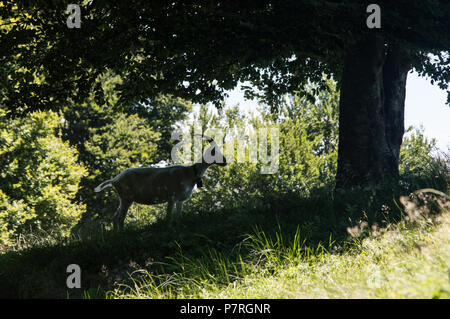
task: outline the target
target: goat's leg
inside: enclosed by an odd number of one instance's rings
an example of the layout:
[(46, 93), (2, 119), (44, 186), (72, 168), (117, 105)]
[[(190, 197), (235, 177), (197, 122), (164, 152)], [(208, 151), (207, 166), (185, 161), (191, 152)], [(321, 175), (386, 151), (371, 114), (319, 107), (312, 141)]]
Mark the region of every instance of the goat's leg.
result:
[(166, 214), (168, 218), (173, 219), (173, 214), (175, 202), (172, 200), (171, 199), (168, 203), (167, 210), (167, 214)]
[(176, 203), (176, 212), (178, 218), (179, 216), (180, 218), (181, 214), (183, 207), (183, 203), (184, 202), (180, 201)]
[(123, 229), (124, 223), (125, 218), (128, 210), (132, 203), (132, 202), (124, 200), (123, 201), (121, 198), (119, 207), (114, 216), (113, 222), (114, 226), (114, 230), (119, 230)]

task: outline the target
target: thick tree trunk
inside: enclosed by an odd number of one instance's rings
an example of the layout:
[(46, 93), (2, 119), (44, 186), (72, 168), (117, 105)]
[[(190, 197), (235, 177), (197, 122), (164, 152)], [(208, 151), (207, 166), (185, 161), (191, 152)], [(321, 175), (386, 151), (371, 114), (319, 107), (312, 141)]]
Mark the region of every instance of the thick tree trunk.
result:
[(356, 187), (374, 186), (389, 183), (398, 179), (398, 173), (399, 155), (404, 129), (403, 121), (406, 78), (408, 70), (408, 52), (397, 45), (389, 46), (388, 51), (383, 38), (373, 35), (359, 42), (346, 54), (341, 82), (341, 92), (339, 110), (339, 135), (338, 168), (336, 180), (336, 188), (350, 189)]
[(398, 172), (400, 147), (402, 143), (404, 131), (404, 115), (407, 74), (410, 68), (410, 60), (411, 54), (409, 50), (397, 44), (391, 44), (388, 50), (386, 59), (383, 70), (384, 106), (386, 128), (386, 133), (387, 141), (393, 154), (394, 164)]

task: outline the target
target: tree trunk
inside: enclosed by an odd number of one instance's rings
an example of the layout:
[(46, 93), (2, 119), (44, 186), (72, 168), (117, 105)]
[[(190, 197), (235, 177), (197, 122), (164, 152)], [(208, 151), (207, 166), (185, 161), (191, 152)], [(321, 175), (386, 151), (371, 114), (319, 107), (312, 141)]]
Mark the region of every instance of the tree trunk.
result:
[(384, 97), (384, 111), (385, 117), (387, 142), (390, 147), (394, 157), (394, 163), (396, 170), (396, 174), (398, 174), (400, 148), (402, 143), (404, 131), (404, 114), (407, 74), (410, 68), (410, 60), (411, 54), (409, 50), (396, 43), (389, 46), (383, 71)]
[(390, 45), (388, 51), (383, 39), (373, 34), (358, 42), (348, 52), (345, 58), (341, 83), (341, 92), (339, 110), (339, 134), (338, 167), (336, 182), (336, 188), (349, 189), (359, 187), (383, 185), (398, 180), (398, 169), (400, 148), (404, 131), (404, 107), (406, 79), (409, 63), (409, 52), (398, 45)]

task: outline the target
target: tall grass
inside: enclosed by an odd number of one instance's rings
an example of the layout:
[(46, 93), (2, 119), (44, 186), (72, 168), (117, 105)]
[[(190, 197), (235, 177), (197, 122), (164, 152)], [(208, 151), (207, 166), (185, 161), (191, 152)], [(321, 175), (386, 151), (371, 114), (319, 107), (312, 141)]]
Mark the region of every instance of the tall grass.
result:
[(260, 230), (245, 239), (242, 243), (250, 252), (245, 258), (239, 253), (233, 260), (215, 250), (211, 250), (201, 259), (191, 260), (180, 253), (172, 262), (178, 263), (180, 271), (170, 274), (156, 276), (147, 272), (141, 273), (139, 279), (133, 280), (133, 285), (120, 286), (107, 295), (111, 298), (450, 298), (450, 212), (446, 212), (435, 222), (425, 217), (419, 222), (402, 222), (363, 239), (356, 238), (348, 243), (345, 250), (336, 251), (333, 240), (326, 245), (320, 244), (313, 248), (306, 246), (300, 234), (300, 227), (292, 238), (285, 238), (280, 230), (273, 239)]
[[(449, 165), (444, 165), (433, 176), (419, 177), (409, 176), (408, 185), (402, 190), (372, 190), (349, 192), (339, 195), (319, 189), (307, 196), (290, 193), (267, 199), (257, 207), (239, 206), (212, 211), (188, 211), (173, 223), (160, 216), (149, 215), (149, 224), (141, 224), (138, 210), (122, 232), (100, 231), (85, 238), (50, 238), (31, 235), (18, 241), (16, 246), (0, 255), (0, 297), (83, 298), (306, 298), (348, 298), (448, 297), (449, 244), (450, 224), (448, 215), (449, 205), (440, 195), (419, 194), (412, 200), (407, 196), (415, 185), (428, 185), (427, 179), (433, 179), (439, 190), (449, 194)], [(82, 270), (82, 289), (68, 290), (66, 286), (66, 266), (73, 263), (79, 264)]]

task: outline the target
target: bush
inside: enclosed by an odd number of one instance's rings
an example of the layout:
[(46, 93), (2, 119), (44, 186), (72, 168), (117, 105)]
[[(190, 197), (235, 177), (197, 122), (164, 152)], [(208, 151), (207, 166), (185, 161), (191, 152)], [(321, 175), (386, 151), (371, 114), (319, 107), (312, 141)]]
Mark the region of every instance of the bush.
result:
[(429, 139), (425, 136), (423, 127), (415, 128), (411, 126), (407, 129), (402, 145), (400, 155), (400, 170), (401, 174), (424, 175), (428, 174), (434, 159), (432, 152), (436, 149), (436, 139)]
[(430, 139), (425, 136), (423, 127), (413, 128), (415, 127), (409, 127), (406, 132), (402, 145), (400, 153), (400, 166), (401, 184), (406, 190), (411, 192), (421, 188), (434, 188), (445, 192), (449, 192), (450, 180), (450, 167), (449, 154), (446, 154), (437, 149), (435, 139)]
[[(249, 153), (247, 148), (244, 163), (235, 160), (225, 167), (212, 166), (208, 171), (203, 183), (204, 187), (196, 191), (192, 199), (186, 203), (186, 210), (202, 211), (213, 211), (221, 208), (232, 209), (238, 208), (253, 209), (275, 209), (279, 207), (288, 208), (296, 203), (300, 197), (305, 197), (318, 192), (322, 188), (332, 189), (337, 166), (338, 102), (338, 92), (333, 81), (327, 80), (329, 91), (320, 92), (315, 103), (303, 97), (293, 96), (282, 105), (278, 113), (274, 115), (264, 108), (247, 115), (239, 111), (238, 107), (228, 109), (215, 116), (207, 111), (206, 107), (201, 108), (188, 127), (200, 122), (203, 128), (215, 128), (220, 132), (227, 132), (223, 149), (224, 154), (230, 143), (240, 140), (248, 148), (251, 142), (249, 136), (239, 137), (239, 132), (250, 131), (256, 132), (262, 128), (274, 128), (279, 130), (279, 145), (278, 170), (272, 174), (262, 174), (261, 168), (269, 164), (262, 164), (259, 156), (257, 163), (249, 163)], [(268, 155), (274, 154), (272, 149), (271, 138), (267, 137)], [(234, 144), (234, 151), (238, 146)], [(234, 160), (238, 155), (234, 154)]]
[[(216, 116), (204, 106), (197, 110), (192, 121), (185, 126), (192, 132), (195, 123), (200, 123), (203, 128), (215, 128), (220, 132), (228, 131), (222, 150), (226, 149), (230, 141), (238, 139), (248, 147), (249, 141), (248, 136), (238, 137), (239, 131), (254, 130), (264, 127), (275, 127), (279, 129), (279, 167), (275, 174), (261, 174), (261, 163), (248, 163), (249, 155), (247, 151), (245, 163), (232, 162), (225, 167), (212, 166), (208, 171), (203, 182), (204, 187), (196, 190), (192, 198), (185, 204), (185, 210), (193, 212), (241, 209), (248, 210), (254, 209), (271, 211), (288, 210), (298, 207), (302, 198), (316, 197), (322, 194), (332, 195), (337, 167), (338, 129), (338, 113), (339, 93), (334, 82), (328, 79), (328, 90), (317, 93), (315, 102), (305, 97), (294, 95), (283, 103), (278, 113), (274, 114), (262, 108), (247, 115), (240, 111), (238, 107), (226, 109)], [(400, 155), (401, 193), (412, 192), (420, 188), (430, 187), (447, 192), (450, 179), (449, 174), (449, 162), (445, 155), (437, 156), (434, 139), (426, 138), (422, 128), (409, 128), (405, 136)], [(391, 189), (386, 189), (383, 196), (379, 195), (379, 201), (373, 201), (375, 206), (392, 197)], [(354, 194), (344, 198), (338, 198), (338, 202), (349, 203)], [(361, 205), (368, 203), (371, 196), (360, 196)], [(210, 135), (207, 129), (205, 134)]]
[(14, 236), (28, 232), (41, 230), (57, 236), (64, 236), (80, 217), (84, 209), (83, 205), (73, 202), (80, 180), (85, 173), (84, 167), (77, 162), (77, 152), (56, 135), (63, 119), (54, 112), (36, 112), (27, 117), (13, 120), (2, 118), (0, 122), (0, 236), (2, 243), (8, 243)]
[(141, 118), (136, 114), (128, 115), (122, 113), (116, 117), (113, 122), (100, 128), (91, 128), (90, 131), (91, 138), (85, 142), (86, 152), (93, 158), (89, 163), (89, 175), (83, 181), (84, 188), (80, 193), (84, 198), (82, 200), (88, 203), (88, 210), (87, 215), (94, 216), (97, 214), (106, 215), (114, 213), (117, 208), (119, 202), (118, 197), (114, 191), (107, 191), (99, 193), (93, 193), (94, 187), (106, 180), (113, 178), (125, 169), (132, 167), (146, 166), (152, 163), (158, 154), (158, 143), (160, 140), (160, 133), (153, 130), (147, 123), (145, 119)]

